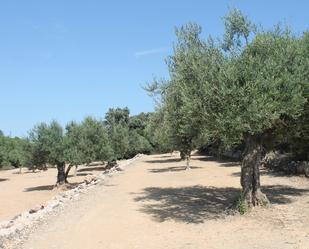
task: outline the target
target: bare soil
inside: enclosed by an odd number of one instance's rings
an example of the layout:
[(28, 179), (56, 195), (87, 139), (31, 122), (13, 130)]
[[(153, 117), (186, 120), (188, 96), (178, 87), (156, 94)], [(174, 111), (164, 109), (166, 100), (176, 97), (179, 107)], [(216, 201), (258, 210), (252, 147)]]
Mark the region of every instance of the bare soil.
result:
[[(23, 245), (24, 249), (49, 249), (53, 248), (70, 249), (95, 249), (99, 248), (110, 249), (143, 248), (152, 249), (220, 249), (226, 248), (245, 249), (249, 248), (268, 249), (309, 249), (309, 182), (307, 178), (294, 176), (290, 177), (276, 174), (263, 170), (262, 175), (263, 190), (267, 195), (272, 204), (267, 208), (256, 208), (245, 215), (230, 215), (227, 209), (238, 196), (240, 189), (240, 165), (236, 162), (217, 161), (210, 157), (198, 156), (192, 157), (192, 170), (185, 170), (185, 162), (179, 161), (177, 155), (164, 155), (142, 156), (124, 171), (98, 186), (89, 194), (83, 196), (79, 201), (73, 202), (56, 217), (51, 217), (43, 224), (39, 226)], [(46, 185), (40, 177), (27, 180), (31, 187)], [(7, 197), (16, 198), (7, 187)], [(43, 198), (47, 199), (51, 193), (48, 189)], [(30, 191), (28, 198), (40, 191)], [(0, 186), (2, 199), (4, 190)], [(11, 207), (6, 204), (6, 212)], [(10, 180), (0, 184), (8, 184)]]
[[(54, 168), (50, 168), (46, 171), (39, 171), (33, 172), (22, 168), (22, 174), (19, 174), (19, 169), (7, 170), (0, 171), (0, 222), (4, 220), (10, 219), (24, 211), (33, 208), (38, 205), (43, 205), (60, 191), (60, 189), (54, 188), (56, 182), (57, 170)], [(94, 166), (84, 167), (79, 166), (76, 178), (73, 175), (75, 168), (72, 168), (68, 179), (72, 187), (82, 182), (87, 174), (97, 174), (103, 170), (103, 166)]]

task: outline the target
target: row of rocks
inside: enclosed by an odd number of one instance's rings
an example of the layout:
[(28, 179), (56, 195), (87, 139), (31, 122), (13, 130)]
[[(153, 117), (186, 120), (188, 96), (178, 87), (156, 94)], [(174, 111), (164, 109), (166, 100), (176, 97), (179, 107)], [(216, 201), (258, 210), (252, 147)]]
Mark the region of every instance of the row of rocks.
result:
[(293, 174), (304, 175), (309, 178), (309, 162), (307, 161), (300, 161), (294, 160), (294, 158), (292, 154), (287, 153), (283, 154), (278, 152), (279, 151), (273, 151), (266, 154), (262, 161), (262, 165), (265, 167), (275, 171), (279, 171), (284, 172), (288, 174)]
[(70, 201), (74, 201), (79, 199), (81, 194), (84, 194), (91, 189), (104, 180), (107, 176), (111, 176), (117, 172), (122, 171), (125, 167), (129, 165), (138, 158), (143, 155), (139, 154), (134, 157), (134, 158), (127, 160), (117, 162), (117, 163), (114, 167), (107, 169), (98, 175), (90, 175), (86, 176), (84, 182), (76, 187), (72, 189), (62, 192), (53, 197), (50, 201), (47, 202), (46, 206), (40, 205), (36, 206), (33, 208), (16, 216), (12, 220), (1, 222), (0, 225), (0, 248), (2, 248), (1, 245), (5, 240), (13, 238), (17, 234), (23, 230), (30, 227), (58, 209), (59, 208), (64, 206), (66, 202)]

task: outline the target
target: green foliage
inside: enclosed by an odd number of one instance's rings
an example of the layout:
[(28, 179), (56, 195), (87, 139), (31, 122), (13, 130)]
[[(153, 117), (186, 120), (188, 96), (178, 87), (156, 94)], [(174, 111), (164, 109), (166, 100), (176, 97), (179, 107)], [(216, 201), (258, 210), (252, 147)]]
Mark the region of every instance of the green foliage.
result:
[(149, 113), (140, 113), (140, 114), (133, 116), (130, 117), (129, 124), (129, 148), (126, 157), (130, 158), (134, 156), (139, 153), (148, 154), (149, 154), (154, 151), (152, 150), (154, 149), (150, 143), (147, 136), (146, 128), (148, 124), (150, 121), (151, 114)]
[(103, 123), (103, 122), (95, 120), (94, 118), (88, 117), (81, 123), (81, 142), (83, 146), (85, 155), (84, 154), (84, 158), (88, 163), (95, 160), (99, 160), (103, 161), (112, 159), (113, 153), (110, 142), (109, 141), (108, 132), (106, 128)]
[[(258, 31), (250, 43), (249, 38), (252, 25), (238, 10), (234, 10), (225, 18), (226, 34), (224, 39), (231, 51), (224, 52), (219, 44), (215, 44), (212, 39), (204, 40), (199, 37), (201, 30), (197, 25), (189, 24), (176, 31), (178, 41), (174, 50), (174, 55), (170, 57), (169, 68), (171, 79), (162, 97), (162, 104), (167, 112), (168, 122), (171, 127), (171, 136), (175, 139), (174, 144), (186, 143), (189, 147), (193, 140), (201, 137), (210, 141), (220, 141), (228, 146), (241, 143), (246, 134), (264, 134), (272, 131), (283, 124), (288, 119), (294, 120), (301, 116), (306, 102), (305, 89), (308, 79), (308, 74), (304, 68), (308, 68), (308, 56), (304, 47), (306, 37), (296, 37), (288, 30), (283, 30), (277, 27), (272, 31)], [(246, 39), (246, 44), (239, 53), (234, 53), (232, 46), (240, 47), (240, 37)]]
[(222, 42), (217, 42), (212, 38), (205, 39), (201, 38), (201, 27), (195, 24), (190, 23), (176, 30), (177, 41), (174, 46), (174, 51), (167, 61), (170, 76), (169, 80), (155, 81), (144, 88), (155, 98), (157, 106), (157, 113), (153, 115), (159, 122), (147, 126), (147, 133), (151, 135), (149, 141), (157, 148), (156, 141), (165, 144), (171, 144), (170, 148), (182, 151), (202, 147), (206, 148), (211, 144), (218, 145), (221, 151), (239, 146), (246, 152), (244, 141), (246, 137), (258, 137), (268, 150), (271, 146), (283, 143), (303, 160), (308, 158), (308, 132), (309, 52), (309, 32), (296, 36), (289, 29), (276, 26), (271, 30), (258, 29), (238, 10), (234, 9), (224, 18), (225, 32)]
[(1, 135), (0, 138), (0, 168), (2, 168), (5, 164), (7, 160), (6, 159), (6, 151), (7, 149), (5, 136), (3, 135)]
[(145, 113), (141, 113), (138, 115), (129, 117), (129, 113), (130, 113), (128, 108), (111, 108), (106, 114), (105, 118), (105, 122), (108, 132), (111, 145), (113, 149), (114, 155), (114, 159), (120, 159), (129, 158), (139, 153), (150, 153), (153, 149), (147, 138), (146, 129), (150, 118), (150, 114)]
[(52, 121), (49, 125), (45, 123), (42, 123), (33, 128), (30, 132), (29, 138), (33, 145), (32, 159), (35, 166), (40, 167), (48, 163), (52, 165), (57, 165), (60, 163), (65, 162), (65, 155), (64, 151), (65, 147), (64, 140), (64, 133), (62, 127), (56, 121)]
[(150, 113), (143, 113), (143, 112), (139, 114), (134, 116), (131, 116), (129, 120), (129, 129), (137, 131), (140, 135), (145, 136), (145, 131), (146, 127), (149, 122), (151, 115)]
[(285, 135), (287, 136), (283, 137), (288, 140), (286, 141), (290, 146), (291, 151), (292, 151), (299, 161), (300, 160), (309, 160), (309, 104), (308, 99), (307, 97), (307, 102), (306, 104), (304, 113), (296, 120), (291, 122), (293, 123), (289, 125), (291, 127)]
[(84, 142), (82, 129), (81, 125), (78, 124), (74, 122), (70, 122), (66, 127), (65, 146), (65, 157), (68, 163), (72, 165), (80, 165), (88, 162), (88, 161), (85, 154), (86, 149), (86, 143)]
[(129, 121), (129, 116), (130, 112), (128, 108), (126, 107), (124, 108), (110, 108), (106, 114), (105, 117), (105, 123), (108, 128), (112, 128), (115, 125), (128, 125)]
[(20, 167), (24, 166), (28, 166), (30, 162), (30, 153), (31, 146), (29, 142), (25, 139), (19, 138), (17, 137), (13, 138), (2, 135), (1, 137), (0, 135), (0, 167), (7, 166)]
[(29, 152), (31, 151), (31, 146), (29, 142), (25, 139), (17, 138), (15, 138), (11, 140), (11, 147), (9, 151), (8, 152), (8, 160), (12, 166), (16, 167), (29, 166), (30, 160), (31, 160)]
[(298, 73), (298, 68), (302, 63), (302, 59), (298, 47), (299, 39), (291, 36), (289, 32), (281, 32), (279, 29), (272, 32), (264, 32), (256, 36), (252, 42), (247, 46), (239, 57), (233, 57), (224, 69), (225, 73), (225, 79), (221, 82), (218, 97), (210, 99), (223, 108), (219, 112), (207, 107), (207, 112), (216, 116), (216, 126), (219, 134), (223, 142), (227, 143), (239, 143), (243, 138), (244, 134), (264, 134), (275, 129), (283, 123), (286, 118), (294, 119), (301, 115), (306, 100), (304, 96), (303, 87), (304, 82), (303, 75)]
[(65, 154), (66, 162), (72, 165), (79, 165), (89, 163), (93, 161), (108, 161), (113, 159), (113, 153), (109, 139), (107, 130), (105, 126), (102, 122), (90, 117), (86, 117), (81, 124), (74, 123), (74, 122), (69, 123), (66, 128), (65, 141)]
[[(197, 92), (191, 90), (199, 83), (196, 64), (200, 58), (200, 52), (203, 48), (199, 36), (201, 32), (201, 27), (192, 23), (190, 23), (176, 30), (178, 41), (174, 48), (174, 55), (170, 56), (168, 60), (168, 65), (171, 77), (170, 81), (161, 82), (161, 84), (155, 81), (147, 90), (156, 93), (160, 93), (161, 97), (161, 102), (158, 108), (162, 117), (162, 121), (161, 125), (164, 124), (165, 131), (168, 131), (168, 134), (164, 134), (171, 145), (170, 147), (184, 152), (189, 155), (195, 146), (195, 142), (199, 136), (199, 123), (191, 110), (193, 97)], [(190, 125), (195, 121), (195, 126)], [(163, 127), (158, 128), (162, 129)]]
[(302, 82), (303, 96), (306, 100), (303, 111), (300, 116), (295, 119), (289, 119), (285, 120), (286, 126), (289, 129), (281, 129), (281, 141), (278, 141), (289, 145), (289, 149), (294, 153), (298, 160), (309, 160), (309, 79), (309, 70), (308, 72), (309, 64), (309, 32), (305, 32), (302, 38), (299, 42), (299, 55), (302, 56), (301, 62), (299, 63), (298, 68), (297, 77), (301, 76), (300, 82)]
[(122, 108), (124, 109), (118, 108), (110, 108), (108, 112), (106, 113), (105, 118), (105, 123), (107, 127), (108, 131), (109, 137), (114, 154), (114, 159), (120, 159), (125, 158), (126, 155), (129, 148), (129, 109), (127, 108)]
[(109, 136), (112, 146), (114, 153), (115, 160), (116, 159), (121, 159), (126, 158), (127, 153), (129, 149), (129, 129), (127, 125), (119, 124), (114, 124), (109, 130)]
[(132, 157), (139, 153), (153, 153), (153, 148), (148, 140), (147, 133), (147, 128), (150, 121), (151, 114), (147, 113), (142, 113), (130, 117), (128, 108), (113, 108), (106, 114), (106, 118), (103, 122), (87, 116), (81, 123), (71, 122), (67, 125), (65, 131), (55, 120), (49, 124), (42, 123), (34, 127), (29, 133), (29, 139), (10, 138), (0, 134), (0, 168), (4, 165), (17, 167), (26, 166), (32, 169), (45, 169), (48, 164), (55, 166), (64, 164), (75, 165), (87, 164), (93, 161), (110, 161)]
[(131, 132), (130, 130), (129, 141), (129, 147), (125, 157), (127, 157), (129, 158), (134, 156), (139, 153), (147, 154), (151, 153), (152, 149), (152, 147), (148, 140), (137, 132), (136, 130), (132, 130)]
[(164, 114), (163, 110), (158, 109), (155, 113), (151, 114), (149, 120), (145, 129), (145, 136), (151, 145), (153, 149), (152, 148), (152, 152), (161, 153), (170, 152), (173, 150), (173, 146), (170, 139), (169, 133), (169, 126), (167, 125), (167, 121), (164, 115)]
[(249, 36), (252, 31), (255, 30), (255, 25), (254, 25), (250, 22), (246, 16), (244, 16), (240, 10), (234, 8), (230, 10), (230, 11), (224, 18), (225, 31), (224, 36), (223, 49), (226, 50), (234, 50), (238, 48), (242, 47), (243, 44), (241, 39), (242, 37), (245, 41), (245, 45), (249, 44), (248, 43)]

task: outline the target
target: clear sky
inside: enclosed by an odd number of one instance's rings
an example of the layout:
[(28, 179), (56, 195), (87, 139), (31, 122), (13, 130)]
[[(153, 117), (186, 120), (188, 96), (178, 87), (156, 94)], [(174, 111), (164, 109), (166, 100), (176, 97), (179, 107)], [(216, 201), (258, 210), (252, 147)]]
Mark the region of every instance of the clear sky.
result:
[(173, 41), (175, 41), (174, 28), (191, 20), (203, 26), (203, 35), (220, 36), (223, 31), (222, 17), (227, 13), (229, 7), (238, 7), (255, 22), (270, 27), (280, 21), (289, 24), (296, 32), (300, 33), (309, 27), (309, 0), (274, 0), (202, 1), (192, 0), (188, 1), (174, 0), (137, 1), (53, 0), (0, 0), (0, 128), (5, 134), (15, 136), (26, 136), (28, 130), (41, 121), (48, 122), (55, 118), (63, 125), (71, 120), (79, 121), (88, 115), (102, 118), (109, 107), (129, 107), (132, 115), (153, 110), (153, 103), (141, 87), (155, 77), (167, 77), (168, 75), (164, 59), (171, 53)]

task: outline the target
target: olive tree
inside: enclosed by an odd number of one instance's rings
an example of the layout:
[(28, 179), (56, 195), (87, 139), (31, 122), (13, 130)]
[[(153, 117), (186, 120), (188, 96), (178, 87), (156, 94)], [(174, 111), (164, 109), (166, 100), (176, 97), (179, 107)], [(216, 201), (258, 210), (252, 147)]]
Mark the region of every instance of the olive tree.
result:
[[(218, 74), (219, 82), (204, 81), (202, 90), (203, 102), (203, 107), (208, 117), (205, 121), (205, 130), (216, 135), (227, 145), (237, 144), (244, 141), (245, 147), (241, 170), (241, 183), (247, 206), (263, 205), (268, 203), (267, 197), (261, 192), (259, 168), (265, 139), (280, 127), (286, 126), (286, 119), (296, 119), (302, 114), (306, 100), (304, 90), (308, 85), (308, 76), (304, 68), (308, 67), (308, 54), (304, 55), (305, 38), (293, 36), (289, 30), (282, 30), (277, 27), (271, 31), (257, 31), (249, 41), (247, 34), (242, 27), (235, 28), (235, 25), (243, 25), (247, 23), (238, 20), (247, 20), (238, 12), (233, 12), (231, 17), (226, 19), (226, 32), (232, 32), (227, 37), (240, 39), (243, 35), (246, 45), (241, 48), (240, 42), (232, 43), (225, 54), (225, 60), (220, 66)], [(231, 21), (234, 25), (228, 25)], [(208, 74), (207, 69), (203, 73)]]
[(164, 113), (164, 118), (168, 127), (168, 133), (169, 139), (174, 148), (180, 151), (181, 158), (187, 160), (187, 169), (189, 166), (191, 152), (196, 146), (201, 137), (201, 117), (198, 115), (202, 113), (200, 99), (200, 90), (202, 82), (201, 63), (203, 63), (205, 46), (199, 36), (201, 32), (201, 27), (193, 22), (176, 29), (177, 42), (174, 47), (173, 55), (167, 59), (170, 76), (170, 80), (166, 81), (155, 81), (145, 89), (151, 92), (160, 94), (160, 110)]
[(127, 108), (122, 108), (124, 109), (118, 108), (110, 108), (108, 112), (106, 113), (105, 118), (105, 123), (108, 130), (109, 137), (114, 153), (114, 159), (121, 159), (126, 158), (129, 148), (129, 109)]
[(36, 159), (35, 160), (40, 162), (40, 163), (44, 164), (48, 163), (57, 167), (57, 179), (56, 184), (61, 185), (65, 184), (66, 180), (65, 167), (65, 155), (64, 150), (65, 152), (64, 135), (63, 128), (56, 121), (52, 121), (50, 124), (42, 123), (33, 128), (30, 132), (30, 137), (29, 135), (30, 140), (33, 145), (33, 155)]
[[(206, 40), (200, 38), (200, 29), (194, 25), (185, 25), (177, 32), (178, 39), (172, 60), (172, 64), (169, 68), (171, 79), (164, 87), (162, 91), (161, 103), (168, 111), (169, 122), (175, 129), (170, 129), (179, 138), (187, 134), (191, 138), (204, 139), (208, 141), (219, 141), (227, 147), (244, 143), (244, 152), (241, 169), (241, 185), (244, 198), (248, 206), (264, 205), (268, 203), (268, 199), (261, 191), (259, 168), (264, 145), (267, 138), (279, 129), (291, 129), (289, 121), (305, 122), (305, 105), (308, 98), (308, 34), (306, 33), (302, 36), (295, 36), (287, 29), (282, 30), (279, 26), (269, 31), (257, 30), (240, 11), (233, 10), (224, 18), (226, 30), (223, 42), (215, 42), (210, 38)], [(188, 146), (192, 141), (181, 140)]]
[(0, 167), (5, 165), (6, 166), (12, 166), (16, 168), (20, 167), (20, 173), (23, 166), (28, 166), (30, 162), (31, 149), (31, 145), (27, 139), (16, 137), (13, 138), (8, 136), (0, 135)]
[(169, 135), (170, 134), (169, 130), (170, 128), (166, 119), (164, 110), (161, 108), (157, 108), (155, 112), (151, 115), (149, 121), (146, 126), (145, 129), (145, 135), (147, 139), (151, 145), (153, 149), (153, 152), (160, 153), (173, 152), (174, 148)]
[(81, 124), (77, 124), (73, 122), (67, 125), (66, 129), (65, 144), (65, 157), (66, 161), (69, 165), (66, 171), (66, 179), (72, 166), (75, 166), (75, 176), (77, 169), (78, 165), (84, 164), (88, 164), (93, 161), (99, 160), (100, 161), (110, 161), (113, 157), (113, 152), (109, 141), (107, 129), (102, 122), (95, 119), (91, 117), (88, 117), (83, 120)]
[(78, 166), (86, 162), (87, 162), (85, 155), (85, 143), (83, 143), (82, 126), (74, 122), (70, 122), (66, 127), (65, 146), (65, 157), (69, 165), (66, 171), (66, 180), (68, 177), (69, 173), (72, 166), (76, 166), (75, 167), (74, 177), (75, 175), (76, 177), (77, 173)]

